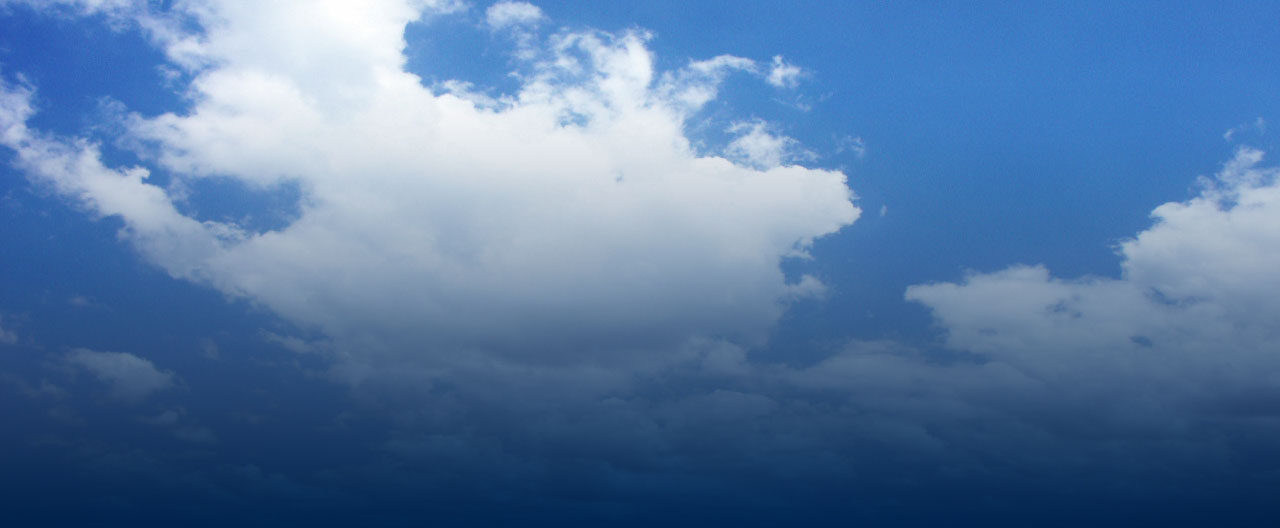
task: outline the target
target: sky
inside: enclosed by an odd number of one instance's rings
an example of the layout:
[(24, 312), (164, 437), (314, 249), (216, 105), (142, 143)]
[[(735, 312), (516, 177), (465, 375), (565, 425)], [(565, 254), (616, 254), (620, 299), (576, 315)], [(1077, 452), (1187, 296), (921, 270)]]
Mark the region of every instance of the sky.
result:
[(1259, 526), (1280, 515), (1280, 236), (1280, 171), (1273, 120), (1280, 119), (1275, 3), (1087, 2), (622, 2), (419, 0), (316, 1), (0, 0), (0, 492), (6, 526), (544, 526), (1156, 526)]

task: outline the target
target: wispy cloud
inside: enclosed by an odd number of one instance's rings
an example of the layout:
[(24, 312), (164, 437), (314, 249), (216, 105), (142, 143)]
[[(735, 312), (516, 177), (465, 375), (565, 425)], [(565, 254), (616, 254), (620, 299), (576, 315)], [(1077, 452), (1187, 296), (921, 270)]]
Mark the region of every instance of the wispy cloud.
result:
[(767, 77), (768, 83), (779, 88), (793, 89), (797, 87), (805, 73), (801, 68), (785, 61), (782, 56), (778, 55), (773, 58)]
[(101, 352), (81, 348), (73, 351), (65, 357), (67, 363), (86, 370), (107, 386), (111, 395), (119, 400), (130, 403), (139, 402), (154, 393), (175, 386), (174, 373), (157, 369), (151, 361), (128, 353), (116, 352)]
[(762, 121), (744, 121), (734, 123), (729, 127), (728, 132), (737, 136), (727, 145), (726, 152), (728, 156), (745, 164), (765, 170), (799, 162), (811, 161), (816, 158), (816, 154), (801, 147), (798, 141), (784, 135), (771, 132), (768, 124)]
[(1222, 136), (1225, 141), (1231, 142), (1235, 140), (1236, 136), (1242, 133), (1252, 133), (1260, 135), (1266, 133), (1266, 122), (1262, 117), (1258, 117), (1253, 121), (1248, 123), (1244, 123), (1228, 130)]

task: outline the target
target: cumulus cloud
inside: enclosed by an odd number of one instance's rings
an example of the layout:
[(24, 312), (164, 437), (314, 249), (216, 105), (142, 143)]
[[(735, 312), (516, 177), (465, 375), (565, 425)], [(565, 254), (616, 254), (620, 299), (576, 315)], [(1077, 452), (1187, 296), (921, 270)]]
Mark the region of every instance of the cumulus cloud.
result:
[(100, 352), (82, 348), (72, 351), (65, 359), (67, 363), (83, 369), (94, 375), (98, 380), (107, 385), (112, 396), (124, 402), (136, 403), (156, 392), (173, 387), (175, 383), (174, 373), (157, 369), (151, 361), (129, 353), (113, 352)]
[(540, 8), (528, 2), (516, 1), (503, 1), (494, 4), (486, 10), (486, 24), (491, 28), (496, 30), (510, 27), (535, 25), (545, 18)]
[[(536, 411), (555, 415), (554, 408), (573, 408), (575, 432), (560, 431), (558, 438), (588, 437), (628, 465), (658, 464), (665, 452), (698, 458), (685, 466), (722, 468), (749, 461), (754, 471), (854, 475), (853, 481), (889, 473), (904, 481), (939, 482), (938, 470), (973, 483), (993, 474), (1007, 484), (1038, 493), (1059, 489), (1080, 470), (1130, 477), (1151, 489), (1203, 478), (1229, 486), (1248, 478), (1266, 479), (1278, 468), (1254, 443), (1275, 436), (1276, 374), (1280, 369), (1279, 279), (1280, 259), (1280, 169), (1261, 166), (1262, 152), (1244, 148), (1190, 200), (1162, 205), (1153, 211), (1154, 225), (1119, 245), (1123, 277), (1055, 278), (1045, 267), (1020, 265), (990, 273), (970, 273), (962, 282), (915, 285), (905, 296), (928, 307), (946, 334), (947, 353), (929, 352), (895, 342), (853, 342), (811, 366), (787, 366), (750, 361), (744, 348), (709, 339), (688, 347), (685, 364), (662, 373), (601, 382), (593, 397), (558, 401)], [(904, 493), (919, 492), (910, 484), (888, 485)], [(608, 435), (609, 429), (629, 431), (627, 440)]]
[[(1154, 226), (1119, 244), (1124, 276), (1061, 279), (1042, 266), (1020, 266), (907, 289), (906, 298), (929, 307), (947, 338), (945, 352), (888, 342), (849, 341), (812, 365), (782, 365), (752, 360), (752, 347), (794, 298), (823, 296), (826, 286), (810, 275), (788, 282), (778, 264), (859, 217), (842, 173), (797, 167), (813, 155), (763, 121), (739, 120), (723, 153), (698, 152), (684, 130), (730, 76), (740, 71), (783, 88), (803, 71), (776, 57), (771, 67), (729, 54), (659, 72), (644, 32), (561, 31), (521, 56), (520, 87), (511, 94), (482, 98), (460, 80), (433, 91), (404, 69), (403, 29), (430, 5), (387, 0), (353, 8), (339, 2), (307, 4), (312, 16), (300, 21), (298, 4), (181, 3), (156, 12), (146, 3), (117, 3), (120, 23), (141, 26), (185, 74), (189, 108), (162, 115), (126, 117), (127, 144), (138, 146), (143, 167), (112, 167), (93, 143), (31, 128), (35, 89), (17, 80), (0, 87), (0, 139), (28, 175), (96, 215), (120, 217), (121, 234), (147, 260), (173, 275), (267, 307), (308, 331), (308, 338), (262, 332), (262, 340), (293, 352), (328, 356), (359, 388), (354, 406), (374, 406), (391, 425), (379, 448), (396, 459), (382, 467), (298, 472), (288, 479), (352, 482), (355, 495), (424, 478), (446, 490), (467, 481), (493, 495), (579, 484), (593, 497), (643, 496), (765, 483), (835, 482), (895, 500), (934, 486), (963, 493), (972, 505), (991, 498), (972, 483), (996, 476), (1018, 497), (1082, 487), (1059, 485), (1083, 473), (1144, 477), (1142, 488), (1191, 472), (1230, 486), (1237, 476), (1223, 459), (1274, 475), (1276, 467), (1247, 446), (1272, 428), (1276, 401), (1280, 186), (1257, 150), (1243, 149), (1193, 199), (1156, 208)], [(178, 192), (205, 178), (230, 179), (254, 194), (301, 189), (293, 221), (267, 229), (185, 213)], [(138, 401), (176, 384), (176, 376), (135, 355), (79, 349), (65, 362), (93, 375), (121, 400)], [(178, 408), (144, 421), (197, 446), (218, 440)], [(256, 479), (293, 483), (248, 465)], [(151, 170), (173, 175), (165, 187)], [(860, 153), (860, 139), (843, 147)]]
[[(420, 414), (397, 415), (405, 435), (393, 443), (403, 453), (453, 449), (478, 442), (458, 437), (482, 420), (498, 438), (548, 435), (609, 457), (642, 459), (706, 450), (706, 435), (731, 434), (739, 454), (785, 453), (788, 440), (849, 460), (848, 438), (923, 452), (991, 452), (992, 446), (1046, 445), (1094, 426), (1110, 431), (1168, 431), (1182, 427), (1195, 406), (1228, 406), (1243, 412), (1274, 384), (1278, 243), (1276, 171), (1260, 166), (1262, 153), (1245, 148), (1193, 199), (1156, 208), (1155, 225), (1120, 245), (1124, 277), (1057, 279), (1043, 266), (1017, 266), (951, 283), (915, 285), (905, 295), (932, 310), (952, 349), (974, 355), (945, 363), (898, 343), (857, 343), (808, 368), (747, 362), (747, 348), (796, 297), (822, 295), (825, 287), (813, 276), (789, 284), (778, 263), (858, 218), (842, 173), (795, 166), (811, 155), (761, 121), (741, 121), (722, 155), (698, 153), (684, 133), (687, 120), (716, 96), (719, 85), (733, 72), (760, 73), (751, 60), (726, 54), (658, 72), (644, 33), (564, 32), (554, 35), (523, 65), (518, 92), (484, 100), (431, 91), (404, 69), (402, 30), (423, 5), (389, 1), (358, 11), (321, 3), (315, 17), (300, 22), (285, 5), (252, 10), (215, 2), (194, 10), (146, 15), (191, 17), (203, 31), (162, 41), (175, 65), (189, 69), (192, 106), (179, 113), (130, 117), (127, 124), (147, 163), (185, 180), (232, 178), (258, 193), (293, 184), (304, 191), (295, 221), (271, 231), (184, 215), (144, 168), (107, 166), (92, 143), (29, 129), (33, 89), (17, 81), (0, 90), (0, 133), (24, 171), (94, 212), (123, 219), (122, 236), (168, 273), (255, 301), (328, 337), (314, 343), (271, 333), (265, 339), (291, 350), (329, 354), (349, 373), (402, 381)], [(786, 441), (755, 428), (761, 422), (784, 423), (797, 432)], [(1102, 408), (1101, 426), (1063, 418)], [(790, 65), (776, 57), (769, 77), (794, 78)], [(158, 373), (152, 387), (168, 386), (171, 375)], [(654, 368), (628, 368), (659, 354)], [(975, 420), (987, 425), (983, 435), (965, 429)]]
[(1159, 397), (1166, 410), (1242, 405), (1241, 394), (1266, 394), (1275, 385), (1272, 373), (1280, 369), (1280, 350), (1275, 345), (1280, 329), (1274, 314), (1280, 313), (1280, 222), (1280, 188), (1277, 168), (1260, 166), (1262, 152), (1244, 147), (1214, 178), (1202, 180), (1202, 191), (1192, 200), (1161, 205), (1153, 211), (1154, 225), (1118, 246), (1124, 275), (1118, 279), (1091, 277), (1072, 279), (1054, 278), (1044, 266), (1015, 266), (999, 272), (970, 274), (963, 282), (912, 286), (906, 298), (928, 305), (946, 332), (949, 346), (973, 352), (1008, 365), (1036, 379), (1056, 384), (1079, 394), (1125, 394), (1130, 398)]
[[(750, 341), (761, 338), (795, 293), (821, 291), (815, 279), (789, 285), (779, 267), (780, 259), (802, 255), (812, 241), (854, 221), (859, 214), (842, 173), (794, 166), (798, 146), (753, 124), (730, 149), (729, 158), (697, 153), (684, 133), (685, 120), (712, 96), (724, 73), (748, 64), (728, 56), (659, 74), (643, 33), (576, 32), (556, 34), (527, 65), (519, 91), (492, 106), (429, 89), (404, 68), (404, 26), (420, 16), (425, 3), (387, 0), (353, 7), (343, 2), (308, 4), (306, 18), (288, 1), (250, 8), (237, 2), (182, 4), (146, 17), (189, 20), (201, 31), (158, 40), (176, 66), (189, 70), (191, 109), (155, 116), (132, 115), (126, 123), (147, 164), (171, 173), (178, 183), (206, 178), (229, 178), (263, 194), (288, 184), (303, 189), (297, 219), (282, 228), (266, 231), (181, 214), (170, 191), (151, 182), (148, 167), (109, 167), (94, 144), (29, 129), (31, 87), (6, 85), (0, 124), (21, 169), (97, 214), (123, 218), (122, 236), (168, 273), (259, 302), (302, 326), (317, 328), (361, 353), (347, 358), (351, 363), (430, 358), (429, 363), (483, 351), (533, 361), (596, 358), (603, 350), (658, 350), (703, 334)], [(529, 5), (508, 3), (495, 6), (498, 21), (528, 20)]]

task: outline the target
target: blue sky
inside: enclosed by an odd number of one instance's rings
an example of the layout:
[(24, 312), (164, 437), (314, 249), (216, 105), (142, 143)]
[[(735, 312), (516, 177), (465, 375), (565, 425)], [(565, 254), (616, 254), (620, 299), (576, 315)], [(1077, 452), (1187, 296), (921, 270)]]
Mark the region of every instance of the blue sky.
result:
[(0, 394), (6, 523), (20, 526), (249, 524), (616, 525), (1255, 525), (1276, 515), (1280, 323), (1280, 172), (1272, 162), (1280, 80), (1275, 5), (1122, 2), (917, 4), (736, 2), (485, 2), (401, 0), (266, 3), (0, 0), (0, 271)]

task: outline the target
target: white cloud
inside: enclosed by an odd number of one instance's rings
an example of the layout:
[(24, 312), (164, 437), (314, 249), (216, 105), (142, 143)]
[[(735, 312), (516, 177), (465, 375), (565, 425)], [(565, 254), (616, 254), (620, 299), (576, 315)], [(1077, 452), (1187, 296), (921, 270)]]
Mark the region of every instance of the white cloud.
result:
[(1264, 154), (1256, 149), (1242, 148), (1213, 180), (1201, 181), (1205, 188), (1198, 197), (1187, 202), (1166, 204), (1154, 209), (1155, 226), (1121, 245), (1126, 280), (1159, 292), (1162, 297), (1173, 301), (1199, 304), (1214, 303), (1232, 321), (1266, 324), (1274, 322), (1267, 314), (1280, 312), (1280, 284), (1276, 270), (1280, 268), (1280, 188), (1277, 181), (1280, 171), (1273, 167), (1259, 167)]
[(346, 363), (388, 366), (408, 361), (451, 362), (483, 350), (535, 362), (597, 359), (603, 351), (663, 348), (702, 334), (749, 340), (761, 337), (797, 292), (820, 292), (817, 281), (788, 285), (779, 267), (779, 259), (801, 254), (810, 242), (856, 220), (858, 213), (842, 173), (785, 165), (806, 157), (793, 140), (768, 133), (762, 124), (750, 125), (728, 150), (744, 164), (696, 153), (683, 133), (686, 117), (710, 98), (725, 72), (749, 67), (745, 59), (719, 57), (668, 75), (656, 72), (643, 33), (563, 33), (550, 40), (519, 91), (494, 107), (425, 88), (418, 77), (404, 71), (404, 25), (419, 17), (420, 3), (387, 0), (360, 4), (307, 2), (308, 17), (296, 17), (299, 7), (288, 1), (250, 7), (237, 1), (178, 5), (178, 12), (146, 15), (194, 20), (200, 34), (172, 34), (160, 42), (175, 63), (193, 73), (188, 92), (195, 105), (186, 112), (130, 118), (131, 140), (154, 147), (144, 159), (179, 179), (234, 178), (264, 193), (287, 181), (303, 190), (300, 216), (290, 225), (268, 233), (182, 215), (166, 190), (149, 183), (147, 169), (105, 167), (94, 145), (29, 130), (29, 89), (6, 86), (0, 117), (5, 139), (24, 171), (98, 214), (123, 218), (122, 236), (168, 273), (261, 303), (298, 324), (320, 328), (344, 345)]
[(486, 11), (486, 24), (492, 32), (503, 32), (514, 39), (514, 56), (518, 59), (524, 61), (533, 61), (540, 53), (536, 32), (537, 27), (545, 18), (540, 8), (530, 3), (517, 1), (503, 1), (492, 5)]
[[(1121, 245), (1124, 277), (1060, 279), (1040, 265), (969, 274), (963, 282), (912, 286), (906, 296), (930, 307), (952, 346), (974, 356), (937, 357), (897, 343), (852, 343), (812, 366), (794, 367), (750, 361), (744, 337), (769, 326), (790, 300), (826, 291), (813, 276), (788, 285), (778, 261), (858, 217), (842, 173), (789, 166), (808, 154), (758, 120), (739, 123), (725, 157), (698, 154), (682, 132), (690, 115), (715, 97), (720, 83), (734, 72), (760, 73), (755, 62), (728, 54), (660, 73), (641, 33), (563, 32), (537, 53), (519, 91), (507, 97), (474, 97), (461, 83), (449, 94), (430, 91), (403, 69), (402, 26), (417, 16), (413, 3), (382, 2), (348, 12), (339, 4), (318, 4), (314, 20), (294, 21), (297, 3), (251, 9), (211, 1), (188, 13), (207, 31), (158, 41), (192, 77), (190, 111), (130, 119), (131, 138), (156, 147), (144, 160), (183, 179), (229, 176), (265, 193), (285, 181), (304, 189), (300, 216), (288, 226), (265, 232), (183, 216), (169, 190), (153, 185), (146, 170), (105, 166), (93, 145), (29, 129), (31, 90), (18, 83), (0, 90), (0, 135), (26, 173), (98, 214), (123, 218), (125, 239), (167, 272), (264, 305), (330, 340), (263, 334), (265, 340), (299, 352), (330, 354), (351, 377), (377, 375), (380, 382), (360, 385), (367, 400), (396, 404), (387, 452), (430, 462), (431, 475), (474, 476), (489, 463), (508, 478), (514, 465), (535, 466), (552, 481), (565, 457), (649, 481), (668, 475), (766, 475), (768, 483), (817, 474), (891, 491), (938, 482), (938, 472), (1050, 486), (1093, 469), (1158, 477), (1177, 476), (1208, 454), (1252, 460), (1238, 445), (1275, 420), (1233, 420), (1264, 413), (1276, 392), (1280, 206), (1275, 169), (1259, 168), (1261, 152), (1245, 149), (1193, 200), (1159, 207), (1154, 226)], [(174, 376), (135, 356), (78, 350), (66, 360), (98, 376), (119, 398), (135, 401), (174, 385)], [(216, 442), (213, 433), (173, 411), (149, 419), (192, 443)]]
[(768, 124), (762, 121), (738, 122), (731, 125), (727, 132), (739, 135), (726, 147), (726, 154), (732, 158), (750, 166), (766, 170), (801, 161), (807, 161), (817, 158), (815, 154), (800, 147), (797, 141), (789, 137), (770, 132)]
[(767, 78), (767, 82), (772, 85), (779, 88), (793, 89), (797, 87), (801, 78), (805, 74), (803, 70), (797, 66), (786, 62), (779, 54), (773, 58)]
[(68, 363), (85, 369), (108, 386), (111, 395), (119, 400), (132, 403), (141, 401), (153, 393), (173, 387), (175, 383), (173, 372), (158, 370), (151, 361), (128, 353), (110, 352), (100, 352), (87, 349), (76, 349), (65, 358)]
[[(1280, 332), (1274, 316), (1280, 308), (1280, 187), (1277, 169), (1260, 167), (1262, 152), (1245, 148), (1212, 180), (1205, 180), (1202, 192), (1190, 201), (1164, 204), (1154, 210), (1155, 225), (1121, 244), (1123, 278), (1054, 279), (1044, 267), (1017, 266), (995, 273), (970, 274), (963, 282), (912, 286), (906, 298), (926, 304), (947, 331), (949, 346), (978, 353), (1040, 379), (1070, 385), (1080, 393), (1128, 391), (1163, 393), (1165, 398), (1215, 401), (1233, 392), (1261, 389), (1274, 383), (1270, 374), (1280, 367), (1280, 357), (1274, 344)], [(1143, 380), (1139, 387), (1120, 380)]]
[(672, 103), (681, 105), (685, 111), (695, 111), (716, 98), (718, 88), (727, 75), (735, 71), (756, 72), (755, 62), (745, 58), (729, 55), (721, 55), (711, 59), (691, 61), (685, 68), (677, 71), (664, 73), (658, 87), (658, 91), (661, 96)]
[[(1153, 226), (1120, 245), (1124, 274), (1121, 278), (1055, 279), (1044, 266), (1014, 266), (994, 273), (971, 273), (961, 282), (912, 286), (905, 296), (929, 307), (947, 336), (948, 354), (925, 352), (894, 342), (854, 342), (813, 365), (797, 367), (751, 361), (745, 348), (715, 340), (690, 342), (679, 364), (651, 371), (532, 369), (452, 371), (440, 377), (459, 387), (441, 405), (494, 400), (478, 380), (487, 380), (511, 392), (494, 407), (516, 406), (503, 416), (504, 433), (514, 438), (548, 438), (555, 449), (580, 455), (586, 451), (638, 472), (657, 471), (678, 452), (685, 465), (713, 473), (728, 466), (766, 472), (779, 467), (789, 475), (869, 475), (881, 468), (904, 481), (936, 482), (938, 466), (962, 482), (978, 476), (1032, 488), (1078, 482), (1080, 471), (1127, 476), (1144, 484), (1270, 474), (1275, 468), (1255, 442), (1275, 436), (1276, 372), (1280, 372), (1280, 273), (1280, 170), (1261, 166), (1261, 152), (1243, 148), (1192, 200), (1157, 207)], [(479, 441), (464, 434), (445, 446), (435, 435), (417, 441), (397, 437), (396, 450), (405, 456), (459, 457)], [(404, 424), (405, 429), (439, 427), (433, 412)]]
[(528, 2), (516, 1), (503, 1), (494, 4), (486, 10), (486, 22), (490, 28), (497, 30), (511, 27), (535, 25), (545, 18), (540, 8)]

